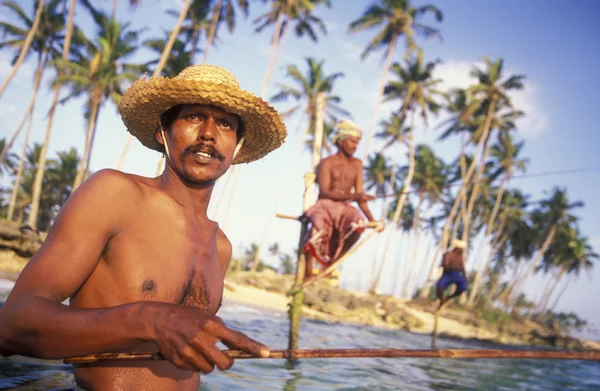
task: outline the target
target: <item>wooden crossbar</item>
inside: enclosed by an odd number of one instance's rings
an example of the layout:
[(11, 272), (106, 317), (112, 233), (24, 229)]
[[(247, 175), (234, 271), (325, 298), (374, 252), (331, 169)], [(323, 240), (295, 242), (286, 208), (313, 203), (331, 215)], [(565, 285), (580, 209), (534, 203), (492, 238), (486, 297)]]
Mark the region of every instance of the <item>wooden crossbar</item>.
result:
[[(299, 216), (284, 214), (278, 213), (277, 212), (276, 217), (284, 219), (289, 219), (298, 221), (302, 221), (303, 220), (303, 216)], [(372, 229), (377, 228), (380, 224), (380, 222), (376, 221), (372, 221), (374, 222), (368, 222), (361, 226), (368, 229)]]

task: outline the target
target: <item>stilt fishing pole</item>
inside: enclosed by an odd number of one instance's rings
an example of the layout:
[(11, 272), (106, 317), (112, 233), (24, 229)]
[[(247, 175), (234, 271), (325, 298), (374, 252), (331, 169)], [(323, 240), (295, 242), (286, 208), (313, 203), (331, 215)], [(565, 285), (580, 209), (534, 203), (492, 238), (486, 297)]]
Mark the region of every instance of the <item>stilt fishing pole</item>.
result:
[[(485, 349), (403, 349), (382, 348), (378, 349), (308, 349), (286, 350), (274, 350), (266, 357), (260, 357), (238, 350), (222, 350), (233, 359), (299, 359), (322, 358), (433, 358), (456, 359), (472, 359), (476, 358), (491, 359), (540, 359), (600, 361), (600, 350), (580, 351), (569, 351), (519, 350)], [(109, 353), (95, 354), (82, 357), (67, 358), (63, 361), (68, 364), (92, 364), (105, 361), (159, 360), (166, 360), (160, 353), (152, 353), (134, 352), (132, 353)]]

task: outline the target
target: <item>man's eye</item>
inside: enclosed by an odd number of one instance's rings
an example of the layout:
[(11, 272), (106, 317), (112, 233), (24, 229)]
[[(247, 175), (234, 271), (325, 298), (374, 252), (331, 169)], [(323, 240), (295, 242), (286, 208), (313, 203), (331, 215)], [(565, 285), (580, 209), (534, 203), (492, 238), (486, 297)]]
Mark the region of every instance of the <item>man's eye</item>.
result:
[(220, 121), (219, 124), (219, 126), (226, 128), (231, 128), (231, 126), (228, 122), (222, 121)]
[(190, 114), (186, 116), (188, 117), (187, 118), (191, 120), (198, 120), (201, 118), (196, 114)]

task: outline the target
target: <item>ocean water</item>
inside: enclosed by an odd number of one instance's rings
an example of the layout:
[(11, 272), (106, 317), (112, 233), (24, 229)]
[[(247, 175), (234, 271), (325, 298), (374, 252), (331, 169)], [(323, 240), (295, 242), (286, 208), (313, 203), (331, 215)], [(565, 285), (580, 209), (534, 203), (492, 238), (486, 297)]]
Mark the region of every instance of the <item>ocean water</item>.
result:
[[(507, 360), (412, 358), (345, 358), (341, 359), (304, 359), (291, 369), (285, 360), (268, 359), (254, 360), (238, 360), (230, 371), (217, 371), (202, 378), (201, 391), (262, 390), (301, 391), (417, 390), (421, 391), (440, 390), (600, 390), (600, 362), (539, 360)], [(300, 348), (385, 348), (428, 349), (431, 343), (430, 336), (377, 328), (304, 320), (301, 326)], [(74, 390), (75, 386), (70, 366), (59, 361), (39, 360), (26, 357), (0, 358), (0, 390)], [(286, 349), (288, 322), (286, 315), (225, 302), (220, 315), (230, 327), (241, 331), (275, 349)], [(500, 348), (494, 345), (438, 338), (438, 348)], [(1, 291), (7, 285), (0, 282)]]

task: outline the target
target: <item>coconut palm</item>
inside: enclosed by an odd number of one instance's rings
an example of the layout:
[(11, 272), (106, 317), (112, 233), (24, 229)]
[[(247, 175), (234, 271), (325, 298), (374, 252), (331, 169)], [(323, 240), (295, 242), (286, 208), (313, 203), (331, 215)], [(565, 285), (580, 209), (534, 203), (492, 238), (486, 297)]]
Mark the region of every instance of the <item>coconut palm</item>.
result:
[[(516, 170), (524, 172), (529, 161), (527, 158), (519, 158), (519, 155), (524, 145), (524, 141), (514, 144), (510, 132), (504, 132), (499, 135), (498, 143), (491, 147), (491, 154), (494, 159), (495, 172), (491, 175), (493, 179), (502, 175), (502, 179), (496, 194), (494, 205), (487, 222), (486, 232), (482, 243), (488, 243), (492, 233), (506, 186)], [(475, 302), (475, 298), (478, 293), (481, 276), (485, 271), (480, 267), (476, 269), (468, 300), (468, 305), (472, 307)]]
[[(20, 29), (5, 22), (0, 22), (0, 27), (5, 33), (9, 31), (16, 32), (24, 38), (23, 40), (19, 39), (15, 39), (8, 43), (14, 46), (18, 41), (20, 45), (19, 55), (13, 61), (13, 68), (3, 83), (0, 87), (0, 98), (3, 94), (3, 93), (10, 82), (15, 75), (25, 59), (33, 42), (35, 36), (38, 35), (38, 29), (42, 15), (44, 11), (45, 0), (37, 0), (34, 5), (36, 11), (33, 20), (30, 20), (29, 18), (19, 5), (11, 1), (6, 1), (2, 4), (10, 9), (28, 25), (26, 30)], [(2, 46), (6, 46), (7, 42), (3, 42)]]
[[(316, 111), (317, 95), (322, 91), (325, 95), (325, 108), (324, 115), (327, 123), (335, 123), (339, 116), (343, 116), (347, 117), (351, 114), (340, 106), (341, 98), (333, 93), (333, 89), (336, 81), (345, 75), (341, 72), (337, 72), (330, 74), (325, 74), (324, 69), (324, 60), (318, 61), (313, 58), (306, 58), (305, 60), (308, 67), (307, 71), (304, 75), (296, 65), (289, 65), (287, 68), (287, 76), (293, 81), (295, 85), (291, 85), (282, 83), (277, 84), (280, 91), (270, 98), (273, 103), (285, 102), (291, 99), (298, 103), (281, 114), (285, 117), (290, 116), (300, 111), (308, 117), (307, 130), (308, 134), (314, 135), (314, 131), (316, 116)], [(327, 142), (322, 145), (331, 153), (330, 145)], [(324, 136), (324, 141), (328, 140)]]
[[(18, 163), (18, 156), (12, 152), (8, 152), (5, 159), (2, 161), (0, 161), (0, 175), (10, 174), (14, 174), (16, 172), (16, 168)], [(1, 137), (0, 142), (0, 150), (4, 150), (6, 143), (6, 139)]]
[(78, 173), (73, 185), (74, 191), (84, 179), (84, 174), (88, 171), (95, 134), (96, 125), (100, 109), (106, 101), (111, 100), (116, 106), (123, 92), (123, 81), (134, 81), (138, 76), (139, 65), (125, 63), (124, 61), (136, 51), (139, 31), (129, 30), (129, 24), (122, 25), (100, 13), (94, 15), (99, 28), (98, 36), (96, 41), (87, 41), (86, 52), (73, 61), (58, 61), (61, 71), (53, 85), (67, 85), (70, 89), (69, 94), (63, 101), (74, 97), (87, 96), (88, 103), (85, 114), (88, 119), (88, 126), (86, 131), (84, 151)]
[(442, 193), (446, 185), (446, 167), (444, 163), (440, 158), (436, 156), (432, 149), (425, 145), (420, 145), (416, 148), (415, 159), (415, 169), (412, 184), (417, 198), (411, 231), (413, 236), (412, 253), (409, 267), (403, 289), (403, 296), (407, 297), (409, 293), (413, 278), (414, 270), (416, 270), (421, 228), (421, 215), (422, 207), (426, 201), (429, 205), (430, 210), (441, 199)]
[[(32, 97), (20, 123), (0, 154), (0, 162), (4, 159), (8, 151), (12, 146), (33, 109), (46, 66), (48, 62), (60, 56), (60, 45), (63, 39), (60, 33), (64, 28), (64, 14), (58, 9), (63, 0), (52, 0), (44, 5), (43, 1), (39, 3), (36, 1), (37, 10), (42, 4), (42, 12), (39, 18), (39, 26), (34, 26), (36, 21), (29, 18), (24, 10), (16, 3), (9, 1), (3, 3), (20, 23), (14, 25), (7, 22), (0, 22), (0, 28), (6, 35), (10, 35), (10, 39), (0, 42), (0, 48), (10, 47), (19, 50), (19, 59), (26, 46), (28, 51), (24, 54), (23, 61), (31, 51), (37, 55), (37, 62), (34, 74)], [(33, 36), (29, 36), (33, 30)]]
[[(432, 78), (432, 73), (435, 67), (435, 63), (430, 62), (424, 65), (422, 53), (420, 51), (415, 58), (407, 60), (404, 67), (397, 63), (392, 65), (391, 72), (398, 79), (390, 81), (384, 90), (385, 101), (401, 100), (399, 114), (406, 118), (410, 112), (409, 130), (406, 136), (408, 146), (409, 162), (403, 188), (394, 213), (393, 225), (397, 224), (405, 201), (411, 186), (415, 165), (414, 130), (414, 120), (418, 112), (427, 126), (429, 114), (438, 112), (440, 105), (435, 101), (436, 97), (443, 94), (434, 87), (441, 81)], [(381, 267), (377, 277), (374, 282), (371, 291), (376, 291), (387, 255), (384, 253)], [(391, 230), (386, 240), (391, 241)]]
[(326, 27), (322, 20), (314, 15), (314, 11), (318, 5), (324, 5), (330, 8), (330, 0), (269, 0), (269, 10), (255, 19), (253, 23), (256, 25), (255, 32), (262, 32), (267, 26), (275, 25), (271, 43), (271, 47), (269, 61), (261, 90), (261, 97), (266, 95), (267, 87), (273, 71), (276, 67), (279, 55), (282, 53), (285, 41), (293, 24), (295, 24), (294, 30), (298, 38), (306, 35), (315, 42), (318, 40), (315, 28), (319, 28), (324, 36), (327, 32)]
[[(61, 90), (61, 84), (55, 86), (53, 100), (48, 115), (45, 137), (40, 154), (38, 166), (33, 184), (31, 208), (28, 219), (28, 225), (37, 229), (37, 222), (42, 191), (42, 185), (44, 174), (46, 169), (47, 155), (50, 139), (54, 116)], [(74, 15), (76, 0), (71, 0), (68, 13), (68, 19), (65, 36), (63, 43), (61, 59), (64, 61), (68, 60), (71, 46), (71, 42), (74, 26)]]
[(350, 24), (349, 31), (354, 33), (378, 27), (382, 28), (371, 40), (360, 56), (363, 61), (374, 51), (382, 48), (386, 51), (384, 67), (370, 131), (366, 136), (365, 158), (368, 154), (370, 141), (375, 131), (379, 111), (389, 69), (397, 43), (401, 37), (405, 37), (409, 56), (417, 47), (413, 37), (415, 33), (427, 38), (434, 36), (441, 37), (440, 32), (432, 27), (422, 24), (418, 20), (429, 13), (433, 14), (438, 22), (442, 22), (443, 14), (439, 9), (432, 5), (425, 5), (414, 8), (409, 0), (380, 0), (369, 6), (361, 16)]
[[(469, 130), (470, 134), (470, 140), (475, 141), (477, 145), (473, 160), (464, 174), (462, 180), (462, 184), (448, 220), (453, 221), (455, 215), (458, 211), (458, 204), (469, 202), (465, 211), (472, 210), (476, 197), (471, 196), (471, 200), (467, 200), (467, 187), (472, 185), (472, 179), (476, 168), (480, 165), (480, 161), (485, 162), (485, 158), (489, 144), (489, 134), (495, 119), (498, 126), (512, 127), (508, 120), (521, 114), (512, 110), (511, 100), (508, 96), (508, 91), (522, 89), (524, 76), (518, 75), (503, 77), (503, 59), (492, 61), (485, 56), (484, 61), (486, 65), (485, 70), (475, 67), (470, 74), (479, 81), (464, 92), (457, 92), (456, 99), (452, 102), (454, 107), (460, 109), (455, 121), (450, 122), (450, 128), (454, 131)], [(470, 231), (470, 222), (469, 213), (465, 213), (464, 226), (462, 238), (467, 242)], [(449, 225), (446, 223), (442, 237), (442, 250), (445, 251), (448, 239)], [(503, 109), (509, 112), (508, 118), (504, 117)], [(478, 174), (479, 179), (483, 172), (481, 168)], [(475, 196), (478, 188), (474, 186)]]
[[(210, 24), (206, 30), (207, 34), (207, 41), (203, 56), (202, 63), (206, 63), (209, 51), (217, 35), (218, 29), (221, 22), (226, 22), (229, 32), (233, 33), (236, 21), (236, 14), (235, 7), (232, 0), (216, 0), (211, 10)], [(199, 1), (195, 1), (192, 6), (190, 16), (196, 16), (197, 23), (192, 25), (202, 26), (201, 29), (205, 29), (205, 18), (207, 17), (206, 6), (210, 2)], [(249, 0), (237, 0), (237, 7), (243, 12), (245, 17), (248, 18), (249, 6)], [(192, 35), (193, 49), (196, 49), (197, 39), (197, 35)]]
[(546, 252), (551, 245), (559, 228), (564, 228), (574, 223), (576, 219), (571, 213), (574, 209), (583, 207), (582, 201), (569, 202), (566, 191), (566, 189), (554, 188), (548, 198), (540, 201), (540, 208), (536, 210), (532, 213), (532, 217), (533, 223), (539, 233), (539, 237), (545, 237), (544, 241), (540, 244), (538, 240), (539, 249), (537, 253), (515, 291), (517, 293), (512, 297), (518, 297), (527, 281), (536, 270), (540, 264)]

